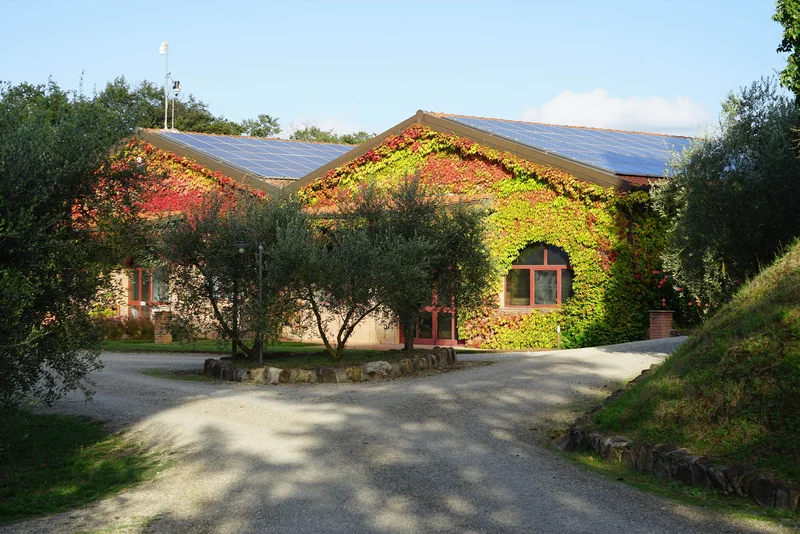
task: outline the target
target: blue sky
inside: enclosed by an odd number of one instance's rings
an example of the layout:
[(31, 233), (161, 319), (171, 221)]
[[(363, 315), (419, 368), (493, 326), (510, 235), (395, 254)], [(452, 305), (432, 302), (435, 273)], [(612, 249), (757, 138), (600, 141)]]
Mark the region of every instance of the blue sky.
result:
[(170, 68), (185, 90), (210, 104), (211, 111), (238, 121), (264, 112), (279, 118), (286, 131), (310, 121), (340, 132), (358, 130), (380, 132), (411, 116), (417, 109), (500, 118), (673, 133), (694, 134), (702, 124), (715, 121), (725, 94), (784, 67), (785, 58), (776, 52), (782, 29), (771, 19), (775, 5), (768, 0), (568, 1), (487, 2), (416, 0), (398, 2), (324, 1), (289, 2), (253, 1), (63, 1), (3, 0), (0, 28), (0, 81), (44, 83), (50, 76), (64, 88), (77, 88), (82, 74), (86, 93), (123, 74), (131, 83), (146, 79), (163, 82), (165, 64), (157, 48), (168, 39)]

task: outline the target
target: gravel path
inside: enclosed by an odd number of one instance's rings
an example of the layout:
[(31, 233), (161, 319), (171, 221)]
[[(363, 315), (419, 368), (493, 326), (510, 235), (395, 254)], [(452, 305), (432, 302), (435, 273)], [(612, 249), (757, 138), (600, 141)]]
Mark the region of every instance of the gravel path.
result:
[(772, 532), (761, 523), (736, 521), (647, 494), (583, 470), (537, 444), (537, 428), (582, 396), (631, 378), (665, 356), (681, 338), (569, 351), (458, 356), (462, 360), (492, 358), (497, 364), (411, 379), (357, 384), (262, 386), (222, 383), (194, 383), (153, 378), (139, 373), (144, 367), (198, 368), (205, 356), (103, 354), (106, 368), (96, 376), (98, 386), (94, 402), (86, 404), (77, 396), (61, 400), (52, 411), (88, 415), (102, 419), (160, 447), (179, 451), (180, 461), (156, 479), (107, 500), (71, 512), (4, 527), (0, 533), (53, 533), (82, 531), (187, 533), (318, 532), (604, 532), (653, 533)]

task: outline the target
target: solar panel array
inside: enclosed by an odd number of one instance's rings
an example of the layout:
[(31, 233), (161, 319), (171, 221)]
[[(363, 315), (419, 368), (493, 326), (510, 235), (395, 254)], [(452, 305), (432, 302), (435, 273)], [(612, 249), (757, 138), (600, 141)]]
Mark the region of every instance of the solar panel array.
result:
[(589, 129), (573, 127), (445, 115), (449, 119), (530, 147), (553, 153), (608, 170), (616, 174), (659, 177), (664, 175), (671, 152), (680, 151), (691, 144), (692, 138), (640, 133)]
[(353, 149), (354, 145), (327, 144), (284, 140), (174, 132), (153, 130), (155, 133), (224, 163), (237, 167), (249, 173), (265, 178), (298, 179), (315, 170)]

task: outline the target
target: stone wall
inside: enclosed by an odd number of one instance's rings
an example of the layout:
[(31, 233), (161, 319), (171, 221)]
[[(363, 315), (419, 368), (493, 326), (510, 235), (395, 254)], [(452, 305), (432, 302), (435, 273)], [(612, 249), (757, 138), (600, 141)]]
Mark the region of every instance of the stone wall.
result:
[(237, 368), (229, 361), (210, 358), (205, 361), (203, 374), (207, 376), (224, 380), (262, 384), (303, 383), (326, 383), (359, 382), (408, 376), (431, 370), (450, 368), (456, 361), (456, 353), (452, 347), (445, 348), (435, 347), (428, 352), (392, 362), (381, 361), (369, 362), (364, 364), (344, 367), (324, 367), (308, 369), (285, 369), (270, 367), (247, 369)]
[[(659, 478), (697, 487), (717, 489), (726, 494), (752, 498), (763, 507), (774, 507), (793, 512), (797, 511), (800, 498), (800, 488), (793, 487), (777, 478), (770, 471), (741, 466), (727, 466), (717, 464), (706, 456), (695, 455), (685, 449), (669, 444), (636, 443), (622, 436), (607, 436), (591, 427), (592, 414), (603, 407), (597, 407), (590, 412), (579, 417), (562, 440), (561, 448), (575, 452), (590, 452), (607, 462), (623, 464), (631, 470), (651, 474)], [(625, 391), (621, 389), (616, 391), (606, 400), (605, 405)], [(646, 369), (641, 375), (629, 383), (628, 387), (650, 371)]]

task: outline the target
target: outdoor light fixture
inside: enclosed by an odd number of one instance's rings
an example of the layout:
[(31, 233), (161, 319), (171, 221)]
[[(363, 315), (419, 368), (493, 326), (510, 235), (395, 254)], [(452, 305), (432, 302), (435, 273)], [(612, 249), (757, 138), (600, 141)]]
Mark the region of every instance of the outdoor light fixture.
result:
[(182, 87), (180, 81), (174, 80), (172, 88), (174, 93), (172, 100), (172, 115), (171, 120), (172, 130), (175, 131), (174, 119), (175, 107), (175, 101), (179, 92), (181, 91)]
[[(232, 362), (236, 360), (236, 340), (238, 336), (238, 276), (234, 280), (233, 311), (233, 331), (231, 351), (231, 360)], [(237, 250), (239, 254), (243, 254), (246, 249), (250, 247), (251, 244), (244, 242), (233, 243), (233, 247)]]

